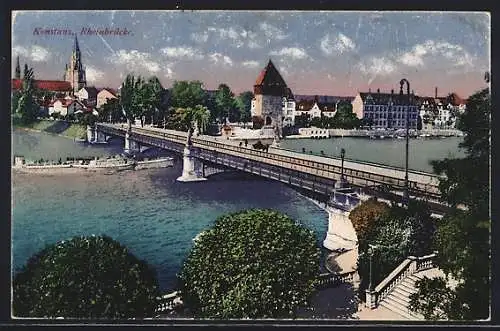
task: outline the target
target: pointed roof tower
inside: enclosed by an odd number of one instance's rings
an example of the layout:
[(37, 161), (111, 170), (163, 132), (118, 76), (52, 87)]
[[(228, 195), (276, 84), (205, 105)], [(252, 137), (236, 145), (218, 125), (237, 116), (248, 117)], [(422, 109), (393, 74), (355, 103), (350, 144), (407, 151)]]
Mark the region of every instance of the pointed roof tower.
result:
[(19, 56), (17, 56), (17, 62), (15, 70), (15, 79), (21, 79), (21, 70), (20, 65)]
[(74, 45), (73, 52), (77, 53), (81, 53), (80, 52), (77, 36), (75, 34), (75, 40)]
[(285, 96), (289, 94), (287, 86), (284, 80), (270, 59), (267, 66), (262, 70), (257, 79), (254, 86), (254, 94), (259, 94), (279, 96)]

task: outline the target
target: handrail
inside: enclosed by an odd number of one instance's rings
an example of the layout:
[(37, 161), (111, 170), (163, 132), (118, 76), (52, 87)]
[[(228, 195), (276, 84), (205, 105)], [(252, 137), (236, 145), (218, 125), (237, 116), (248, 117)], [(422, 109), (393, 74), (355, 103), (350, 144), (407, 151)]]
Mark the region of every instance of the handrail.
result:
[[(388, 295), (389, 295), (393, 288), (403, 281), (406, 277), (420, 271), (434, 267), (433, 259), (437, 255), (435, 253), (420, 257), (409, 256), (386, 277), (377, 285), (373, 291), (367, 290), (367, 302), (369, 302), (375, 307)], [(368, 301), (368, 296), (370, 297)]]
[(181, 291), (176, 291), (169, 293), (157, 298), (158, 303), (156, 308), (155, 311), (157, 313), (168, 311), (170, 311), (177, 307), (182, 305), (183, 303), (181, 297)]
[(342, 283), (351, 282), (353, 282), (357, 270), (353, 270), (355, 271), (351, 271), (343, 273), (337, 274), (339, 273), (324, 273), (320, 274), (318, 278), (318, 282), (316, 283), (316, 287), (317, 289), (321, 289), (329, 287), (333, 287), (338, 285)]

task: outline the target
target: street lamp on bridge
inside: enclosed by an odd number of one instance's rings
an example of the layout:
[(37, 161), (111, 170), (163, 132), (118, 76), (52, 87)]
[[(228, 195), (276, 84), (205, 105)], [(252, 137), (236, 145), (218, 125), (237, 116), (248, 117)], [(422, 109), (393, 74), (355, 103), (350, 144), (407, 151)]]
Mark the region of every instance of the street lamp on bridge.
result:
[(345, 149), (343, 148), (341, 148), (341, 175), (340, 179), (341, 187), (343, 187), (345, 181), (344, 174), (344, 165)]
[(408, 100), (406, 112), (406, 150), (405, 181), (405, 185), (403, 195), (403, 205), (408, 205), (409, 199), (409, 188), (408, 177), (409, 155), (409, 124), (410, 110), (412, 102), (410, 91), (410, 84), (407, 79), (403, 78), (400, 82), (400, 95), (403, 96), (403, 86), (406, 82), (407, 90), (407, 96)]
[(368, 290), (371, 292), (373, 290), (372, 281), (372, 259), (374, 252), (374, 250), (378, 248), (378, 246), (374, 245), (368, 244), (369, 263), (369, 281)]

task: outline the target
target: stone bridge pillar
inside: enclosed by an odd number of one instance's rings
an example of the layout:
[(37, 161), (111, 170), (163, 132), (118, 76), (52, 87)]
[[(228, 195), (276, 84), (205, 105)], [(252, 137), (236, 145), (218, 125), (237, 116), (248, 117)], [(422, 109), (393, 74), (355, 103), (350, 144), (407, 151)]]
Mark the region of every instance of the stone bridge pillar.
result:
[(135, 151), (140, 151), (140, 144), (132, 139), (130, 136), (130, 132), (126, 132), (125, 137), (125, 142), (124, 151), (125, 153), (129, 153)]
[(191, 143), (192, 129), (188, 133), (186, 144), (184, 148), (183, 155), (183, 166), (182, 175), (176, 179), (178, 180), (176, 181), (185, 182), (203, 181), (205, 180), (203, 172), (203, 164), (192, 155), (192, 141)]
[(328, 207), (329, 221), (328, 227), (328, 231), (325, 239), (323, 242), (324, 247), (332, 251), (341, 249), (350, 250), (355, 249), (357, 245), (357, 236), (354, 228), (351, 221), (349, 219), (349, 212), (333, 208), (334, 207)]
[(95, 136), (96, 128), (92, 126), (87, 125), (87, 142), (91, 143), (95, 142)]

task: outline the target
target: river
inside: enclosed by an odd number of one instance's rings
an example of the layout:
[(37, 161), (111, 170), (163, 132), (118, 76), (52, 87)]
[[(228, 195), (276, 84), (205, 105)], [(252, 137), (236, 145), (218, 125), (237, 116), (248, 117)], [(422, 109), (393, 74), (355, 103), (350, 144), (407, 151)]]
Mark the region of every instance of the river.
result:
[[(255, 178), (229, 177), (222, 175), (212, 176), (209, 181), (194, 183), (180, 183), (175, 180), (181, 174), (182, 164), (178, 158), (173, 168), (138, 171), (127, 171), (112, 175), (93, 173), (54, 175), (14, 174), (12, 180), (13, 207), (12, 220), (12, 259), (14, 272), (26, 263), (27, 259), (47, 245), (76, 236), (96, 234), (106, 234), (124, 244), (138, 257), (147, 261), (157, 270), (161, 290), (166, 292), (176, 288), (176, 275), (193, 244), (192, 239), (200, 232), (210, 227), (219, 215), (247, 208), (272, 208), (287, 214), (315, 232), (320, 247), (327, 231), (328, 215), (322, 209), (290, 188), (281, 183)], [(74, 142), (70, 139), (34, 132), (14, 130), (12, 142), (13, 154), (22, 155), (29, 159), (64, 159), (69, 156), (100, 156), (117, 154), (123, 149), (119, 140), (107, 146), (92, 146)], [(333, 154), (341, 145), (352, 158), (372, 157), (368, 161), (386, 160), (397, 154), (395, 150), (399, 143), (362, 140), (354, 138), (323, 140), (287, 140), (282, 143), (286, 148), (301, 148), (321, 150)], [(459, 142), (445, 139), (429, 143), (436, 156), (440, 142), (442, 147), (441, 156), (449, 154), (449, 147)], [(420, 143), (421, 158), (425, 159), (424, 143)]]

